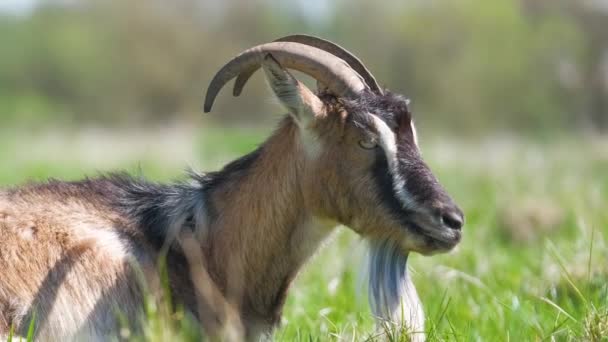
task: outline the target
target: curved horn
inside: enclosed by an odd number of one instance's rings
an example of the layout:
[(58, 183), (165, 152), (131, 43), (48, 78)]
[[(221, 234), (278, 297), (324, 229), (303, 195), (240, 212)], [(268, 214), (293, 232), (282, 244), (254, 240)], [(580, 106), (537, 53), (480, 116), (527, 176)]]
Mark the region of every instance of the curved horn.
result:
[[(347, 50), (336, 44), (327, 40), (312, 36), (300, 34), (296, 34), (277, 39), (275, 42), (293, 42), (315, 47), (328, 52), (342, 59), (347, 63), (357, 72), (361, 75), (370, 89), (374, 92), (381, 95), (383, 94), (383, 90), (379, 85), (375, 78), (365, 66), (360, 59)], [(235, 82), (233, 92), (233, 96), (239, 96), (248, 80), (255, 72), (257, 68), (244, 71), (238, 76)]]
[(274, 41), (295, 42), (316, 47), (331, 53), (347, 62), (350, 66), (362, 76), (371, 90), (376, 93), (381, 94), (383, 93), (382, 89), (379, 85), (372, 73), (368, 70), (360, 59), (350, 52), (342, 47), (328, 40), (312, 36), (301, 34), (294, 34), (296, 35), (285, 36)]
[(246, 72), (251, 74), (260, 67), (262, 60), (267, 54), (271, 54), (282, 66), (300, 71), (309, 75), (325, 84), (336, 95), (347, 97), (353, 97), (367, 88), (363, 78), (341, 59), (325, 51), (314, 47), (292, 42), (273, 42), (253, 47), (243, 52), (223, 66), (214, 77), (209, 86), (205, 100), (204, 111), (209, 112), (218, 93), (227, 82), (241, 73)]

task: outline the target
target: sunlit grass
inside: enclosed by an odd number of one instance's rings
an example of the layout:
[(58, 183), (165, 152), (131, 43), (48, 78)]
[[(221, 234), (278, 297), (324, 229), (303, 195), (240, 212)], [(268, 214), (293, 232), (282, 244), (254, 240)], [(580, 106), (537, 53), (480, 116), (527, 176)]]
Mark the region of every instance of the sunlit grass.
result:
[[(580, 141), (568, 139), (543, 144), (504, 140), (473, 143), (454, 141), (422, 141), (424, 157), (467, 215), (463, 243), (451, 254), (426, 257), (414, 255), (410, 258), (413, 278), (425, 308), (427, 336), (430, 341), (509, 341), (574, 340), (605, 341), (608, 330), (608, 146), (605, 141)], [(30, 158), (27, 151), (39, 151), (45, 148), (16, 134), (0, 136), (0, 185), (19, 184), (29, 180), (42, 180), (48, 177), (75, 179), (118, 168), (145, 175), (156, 180), (180, 179), (186, 166), (213, 170), (230, 159), (255, 148), (264, 137), (256, 131), (241, 130), (236, 132), (209, 130), (174, 143), (176, 149), (193, 144), (183, 159), (168, 156), (172, 146), (159, 147), (170, 142), (148, 136), (149, 141), (129, 150), (129, 142), (97, 140), (99, 145), (109, 144), (103, 160), (90, 160), (81, 149), (69, 146), (80, 144), (78, 140), (47, 146), (47, 153), (37, 152)], [(365, 280), (360, 276), (365, 270), (365, 243), (349, 230), (343, 228), (303, 270), (290, 292), (285, 309), (283, 323), (273, 336), (280, 341), (332, 341), (371, 340), (385, 338), (389, 332), (377, 330), (367, 304)], [(147, 308), (149, 326), (140, 337), (128, 336), (137, 340), (199, 340), (201, 330), (184, 315), (163, 315), (160, 308)], [(393, 340), (408, 340), (406, 335), (388, 336)], [(113, 149), (121, 156), (118, 160), (112, 160)]]

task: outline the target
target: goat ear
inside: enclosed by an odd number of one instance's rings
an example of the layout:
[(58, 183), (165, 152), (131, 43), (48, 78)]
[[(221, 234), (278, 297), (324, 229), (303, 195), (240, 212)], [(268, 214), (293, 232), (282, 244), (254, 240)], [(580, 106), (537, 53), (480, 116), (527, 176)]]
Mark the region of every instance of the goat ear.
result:
[(270, 54), (267, 54), (263, 61), (262, 66), (269, 84), (276, 96), (295, 118), (299, 123), (305, 123), (322, 114), (324, 106), (321, 100), (303, 84), (297, 80), (294, 76), (281, 66), (277, 60)]

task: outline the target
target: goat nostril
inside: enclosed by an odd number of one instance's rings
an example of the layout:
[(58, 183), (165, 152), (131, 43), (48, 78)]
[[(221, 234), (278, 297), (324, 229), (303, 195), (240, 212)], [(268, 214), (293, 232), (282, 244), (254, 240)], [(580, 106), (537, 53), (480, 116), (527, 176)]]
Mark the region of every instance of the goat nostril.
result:
[(443, 223), (448, 227), (455, 230), (459, 230), (462, 228), (463, 224), (463, 217), (460, 213), (451, 211), (453, 212), (448, 212), (443, 214), (441, 218)]

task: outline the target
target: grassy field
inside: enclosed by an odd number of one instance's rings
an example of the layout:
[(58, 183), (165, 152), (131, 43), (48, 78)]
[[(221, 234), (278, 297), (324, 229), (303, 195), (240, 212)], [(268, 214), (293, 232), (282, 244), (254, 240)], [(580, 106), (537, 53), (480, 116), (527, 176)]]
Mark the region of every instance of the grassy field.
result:
[[(467, 218), (462, 244), (451, 254), (428, 257), (414, 255), (409, 259), (413, 277), (427, 315), (427, 333), (430, 341), (512, 341), (575, 340), (608, 341), (608, 139), (563, 139), (542, 143), (533, 143), (505, 138), (496, 138), (475, 142), (433, 140), (423, 135), (422, 145), (425, 158), (442, 182), (464, 210)], [(74, 132), (5, 132), (0, 135), (0, 187), (49, 177), (74, 179), (113, 169), (122, 169), (158, 180), (179, 179), (186, 166), (210, 171), (228, 160), (252, 149), (262, 140), (264, 133), (245, 130), (196, 132), (178, 127), (152, 130), (140, 134), (89, 130)], [(291, 290), (285, 310), (283, 326), (276, 332), (275, 339), (281, 341), (304, 340), (365, 340), (374, 335), (374, 324), (367, 304), (365, 278), (365, 242), (346, 229), (342, 229), (305, 268)], [(148, 333), (151, 340), (162, 340), (171, 333), (189, 340), (197, 337), (187, 323), (173, 324), (182, 328), (176, 332), (161, 331), (166, 325), (157, 322), (152, 324)]]

